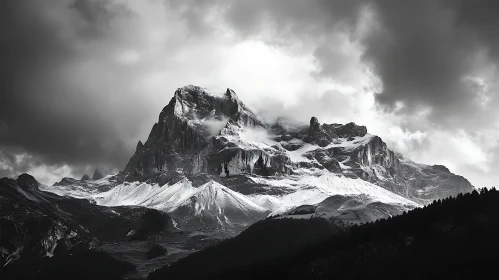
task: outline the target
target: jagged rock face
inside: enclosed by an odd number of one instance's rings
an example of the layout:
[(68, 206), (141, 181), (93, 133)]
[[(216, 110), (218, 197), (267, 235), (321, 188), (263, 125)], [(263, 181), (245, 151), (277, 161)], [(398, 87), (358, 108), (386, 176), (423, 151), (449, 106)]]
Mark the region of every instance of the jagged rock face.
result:
[(85, 175), (84, 174), (80, 180), (81, 181), (83, 182), (86, 181), (90, 180), (90, 176), (86, 174)]
[(109, 175), (111, 175), (112, 171), (105, 168), (97, 168), (94, 172), (92, 179), (93, 180), (98, 180), (103, 178)]
[[(232, 153), (221, 155), (212, 155), (215, 146), (224, 145), (220, 143), (212, 143), (212, 137), (218, 134), (232, 135), (239, 129), (246, 127), (264, 126), (262, 122), (255, 117), (253, 113), (246, 108), (231, 89), (227, 89), (223, 96), (215, 96), (198, 87), (188, 86), (177, 90), (168, 105), (162, 110), (158, 122), (153, 127), (145, 145), (139, 142), (136, 152), (123, 172), (128, 180), (143, 179), (159, 173), (171, 174), (167, 176), (172, 178), (177, 170), (190, 174), (204, 173), (210, 171), (215, 172), (219, 170), (221, 165), (226, 163), (236, 154)], [(213, 159), (218, 161), (215, 168), (210, 168), (208, 161), (213, 165)]]
[[(455, 196), (459, 193), (466, 193), (470, 192), (474, 189), (469, 182), (464, 177), (453, 174), (446, 168), (441, 168), (442, 166), (435, 165), (431, 166), (423, 165), (419, 165), (409, 162), (409, 164), (402, 164), (402, 171), (401, 173), (407, 183), (402, 190), (414, 197), (431, 200), (436, 199), (442, 199), (451, 196)], [(396, 185), (396, 182), (388, 182), (384, 183), (386, 189), (400, 189), (400, 186)]]
[(330, 152), (338, 161), (343, 162), (348, 169), (344, 170), (343, 172), (381, 186), (393, 192), (414, 200), (424, 203), (424, 200), (440, 199), (450, 196), (454, 196), (460, 193), (472, 192), (473, 186), (464, 177), (453, 174), (446, 168), (442, 166), (429, 166), (415, 163), (405, 159), (401, 160), (397, 154), (390, 150), (380, 137), (374, 136), (366, 143), (352, 150), (339, 147), (332, 148)]
[[(35, 187), (36, 180), (28, 174), (22, 174), (17, 180), (5, 178), (0, 179), (0, 279), (24, 279), (19, 270), (28, 270), (39, 268), (36, 265), (45, 263), (48, 259), (69, 257), (92, 248), (109, 253), (118, 258), (124, 253), (114, 246), (132, 240), (155, 240), (158, 233), (165, 234), (175, 230), (171, 218), (163, 212), (142, 207), (123, 207), (110, 208), (92, 203), (86, 199), (77, 199), (45, 192), (46, 188), (57, 190), (67, 189), (68, 186), (48, 186), (41, 184)], [(141, 248), (135, 243), (134, 247), (137, 251), (138, 259), (142, 261)], [(104, 180), (96, 181), (88, 180), (84, 185), (91, 184), (101, 184), (111, 177)], [(81, 181), (72, 179), (75, 183), (74, 187), (82, 185)], [(43, 277), (28, 277), (25, 279), (46, 279)], [(108, 250), (106, 244), (113, 244), (112, 249)], [(2, 278), (4, 272), (10, 272), (6, 277)], [(85, 266), (85, 261), (79, 264)], [(146, 241), (143, 246), (148, 246)], [(127, 258), (131, 255), (126, 254)]]
[(65, 177), (63, 178), (62, 178), (60, 182), (57, 182), (53, 185), (56, 186), (68, 186), (74, 184), (78, 182), (79, 181), (73, 178)]
[(312, 117), (310, 121), (310, 125), (309, 132), (311, 134), (319, 132), (320, 128), (320, 124), (317, 118), (316, 117)]
[(38, 189), (38, 186), (39, 184), (34, 177), (28, 174), (22, 174), (18, 177), (17, 182), (22, 188), (31, 189)]
[(129, 181), (139, 180), (163, 184), (180, 180), (184, 177), (192, 178), (200, 174), (207, 174), (208, 178), (204, 181), (237, 176), (255, 175), (267, 177), (279, 177), (319, 172), (327, 172), (354, 179), (358, 178), (380, 186), (392, 192), (420, 203), (474, 189), (467, 180), (451, 173), (444, 167), (419, 165), (402, 158), (389, 149), (381, 138), (368, 134), (365, 126), (359, 126), (354, 123), (340, 124), (321, 124), (317, 118), (312, 117), (308, 126), (285, 127), (279, 123), (267, 124), (262, 121), (241, 102), (233, 91), (229, 89), (222, 95), (214, 95), (199, 87), (187, 86), (177, 90), (168, 105), (163, 109), (146, 142), (139, 142), (135, 153), (120, 176)]
[(367, 128), (364, 126), (359, 126), (352, 122), (349, 123), (344, 125), (335, 124), (327, 125), (329, 124), (324, 124), (322, 125), (323, 129), (327, 131), (329, 135), (335, 135), (338, 137), (343, 138), (358, 137), (362, 137), (366, 135), (367, 133)]
[(16, 180), (4, 178), (0, 180), (0, 267), (18, 259), (23, 256), (27, 256), (34, 259), (52, 255), (56, 253), (56, 248), (72, 248), (78, 244), (82, 245), (90, 241), (86, 233), (64, 213), (47, 200), (46, 195), (42, 192), (38, 190), (38, 183), (33, 177), (27, 174), (23, 174)]

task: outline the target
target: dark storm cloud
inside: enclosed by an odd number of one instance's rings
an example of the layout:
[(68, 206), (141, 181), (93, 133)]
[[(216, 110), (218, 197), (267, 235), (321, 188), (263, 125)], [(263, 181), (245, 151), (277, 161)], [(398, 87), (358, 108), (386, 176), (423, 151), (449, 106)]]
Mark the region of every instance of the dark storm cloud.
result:
[[(42, 167), (46, 168), (43, 161), (38, 158), (28, 155), (24, 154), (16, 155), (7, 151), (0, 150), (0, 178), (6, 177), (13, 178), (17, 177), (20, 173), (27, 173), (33, 170), (33, 168)], [(56, 165), (55, 169), (56, 168), (60, 168), (60, 165)]]
[(0, 178), (7, 177), (14, 177), (16, 174), (12, 171), (15, 170), (20, 170), (17, 166), (15, 156), (10, 153), (3, 151), (0, 150)]
[(376, 11), (381, 27), (366, 38), (364, 43), (367, 47), (365, 55), (367, 59), (373, 63), (375, 70), (382, 80), (384, 89), (382, 94), (378, 95), (378, 101), (384, 104), (393, 105), (397, 101), (402, 101), (413, 105), (424, 104), (429, 104), (440, 107), (465, 98), (466, 93), (460, 83), (461, 78), (468, 70), (466, 61), (473, 53), (473, 47), (466, 44), (473, 44), (458, 33), (454, 32), (453, 13), (449, 11), (445, 11), (438, 1), (393, 1), (386, 5), (376, 5)]
[[(359, 43), (363, 50), (362, 58), (382, 81), (383, 89), (376, 97), (377, 104), (391, 111), (399, 101), (406, 106), (399, 112), (412, 114), (423, 108), (431, 108), (429, 116), (432, 121), (443, 123), (462, 122), (462, 116), (486, 119), (481, 111), (488, 110), (494, 106), (484, 107), (477, 92), (480, 86), (473, 78), (480, 75), (480, 71), (489, 60), (496, 64), (499, 52), (499, 38), (496, 34), (499, 27), (499, 2), (491, 0), (481, 1), (450, 1), (442, 0), (402, 1), (398, 0), (332, 1), (319, 0), (311, 1), (228, 1), (217, 1), (222, 4), (227, 22), (231, 24), (239, 36), (255, 36), (266, 40), (271, 43), (280, 43), (299, 40), (315, 49), (314, 55), (320, 67), (319, 74), (327, 78), (341, 76), (345, 65), (345, 56), (338, 50), (335, 39), (335, 34), (342, 33), (347, 34), (353, 42)], [(368, 31), (363, 33), (358, 30), (367, 11), (371, 13), (373, 20), (368, 23)], [(195, 15), (187, 19), (201, 21), (206, 13), (197, 6)], [(489, 103), (494, 104), (495, 99), (493, 95)]]
[[(185, 18), (190, 24), (193, 32), (206, 31), (206, 19), (216, 7), (225, 18), (236, 30), (236, 35), (244, 37), (266, 32), (272, 30), (272, 36), (277, 35), (291, 36), (298, 35), (302, 38), (315, 38), (319, 34), (327, 32), (333, 33), (339, 29), (349, 29), (356, 21), (362, 1), (358, 0), (345, 1), (339, 0), (315, 0), (311, 1), (291, 0), (265, 0), (243, 1), (231, 0), (209, 1), (189, 0), (185, 1), (175, 0), (165, 0), (171, 8), (176, 9), (183, 14)], [(275, 40), (283, 39), (274, 37)], [(271, 41), (272, 38), (265, 38)]]
[[(84, 165), (123, 167), (131, 152), (124, 137), (127, 132), (134, 133), (136, 122), (132, 116), (123, 116), (120, 124), (115, 122), (114, 113), (121, 109), (111, 105), (119, 104), (115, 99), (107, 96), (127, 91), (119, 84), (112, 88), (100, 87), (99, 75), (109, 73), (126, 76), (126, 70), (117, 68), (111, 63), (98, 66), (105, 68), (89, 70), (84, 67), (98, 61), (109, 59), (106, 48), (114, 49), (108, 44), (96, 51), (94, 46), (86, 47), (91, 37), (99, 36), (103, 40), (109, 36), (114, 36), (109, 29), (114, 20), (129, 15), (124, 6), (115, 4), (111, 1), (79, 1), (71, 2), (50, 0), (46, 1), (14, 0), (7, 0), (0, 3), (0, 35), (0, 103), (0, 147), (5, 159), (7, 153), (28, 153), (32, 159), (31, 166), (43, 164), (54, 165), (67, 164), (81, 174)], [(16, 172), (26, 171), (27, 166), (17, 165), (10, 161)], [(124, 132), (120, 130), (126, 121), (130, 121), (130, 128)], [(129, 105), (125, 104), (121, 110), (130, 111)], [(132, 103), (136, 108), (140, 108), (140, 102)]]
[[(5, 0), (0, 2), (0, 147), (2, 162), (9, 162), (14, 168), (9, 171), (14, 173), (38, 166), (69, 164), (78, 177), (88, 165), (104, 165), (114, 168), (123, 168), (131, 154), (140, 130), (148, 130), (163, 105), (167, 104), (170, 92), (157, 80), (169, 78), (162, 74), (173, 75), (172, 84), (192, 71), (182, 64), (196, 64), (203, 70), (203, 54), (199, 55), (198, 61), (175, 59), (176, 51), (206, 44), (218, 30), (232, 29), (235, 40), (230, 43), (249, 38), (280, 46), (298, 56), (313, 55), (319, 68), (310, 74), (315, 78), (347, 84), (355, 83), (359, 64), (366, 63), (383, 84), (383, 90), (374, 97), (380, 107), (391, 111), (399, 101), (406, 106), (397, 112), (405, 117), (404, 128), (416, 127), (418, 109), (431, 108), (430, 120), (442, 124), (452, 124), (456, 127), (481, 128), (493, 117), (492, 112), (499, 102), (496, 97), (497, 86), (488, 80), (485, 86), (467, 76), (481, 76), (484, 67), (495, 65), (499, 58), (499, 37), (495, 34), (499, 26), (499, 1), (478, 1), (322, 0), (238, 0), (170, 0), (165, 15), (174, 19), (162, 22), (159, 15), (146, 9), (144, 14), (155, 19), (138, 28), (134, 11), (118, 1), (106, 0)], [(352, 121), (359, 109), (354, 98), (334, 90), (321, 95), (309, 96), (309, 92), (292, 93), (304, 102), (286, 109), (281, 101), (260, 106), (276, 116), (293, 109), (301, 119), (308, 119), (313, 114), (326, 117), (334, 110), (336, 116), (346, 115)], [(154, 90), (167, 92), (163, 100), (143, 97), (135, 82), (144, 80)], [(349, 53), (349, 47), (340, 48), (346, 37), (360, 53)], [(142, 45), (146, 31), (151, 31), (151, 39)], [(484, 105), (478, 102), (482, 97), (489, 102)], [(150, 52), (149, 45), (162, 50)], [(176, 15), (184, 18), (177, 23)], [(144, 52), (133, 52), (143, 47)], [(188, 57), (189, 52), (179, 54)]]
[(117, 16), (123, 13), (129, 13), (129, 11), (125, 5), (113, 1), (91, 0), (76, 0), (69, 6), (76, 10), (84, 19), (88, 23), (92, 25), (106, 25), (110, 24), (111, 20)]
[[(354, 24), (359, 13), (360, 1), (323, 0), (309, 1), (283, 0), (269, 1), (259, 0), (257, 1), (236, 1), (232, 2), (228, 9), (228, 19), (242, 32), (246, 33), (259, 32), (258, 28), (267, 27), (276, 27), (276, 32), (284, 34), (298, 34), (301, 36), (309, 34), (313, 36), (317, 35), (318, 33), (333, 32), (340, 28), (348, 29)], [(267, 26), (263, 25), (261, 21), (268, 24)]]
[(377, 101), (381, 104), (392, 107), (399, 101), (404, 103), (409, 110), (416, 109), (420, 106), (430, 106), (433, 110), (431, 116), (435, 121), (445, 121), (460, 120), (464, 117), (470, 119), (470, 115), (482, 110), (478, 101), (477, 86), (469, 77), (479, 76), (480, 68), (486, 66), (477, 62), (478, 55), (485, 55), (497, 62), (495, 54), (499, 50), (496, 37), (492, 35), (491, 30), (498, 30), (499, 21), (495, 15), (499, 12), (498, 1), (380, 1), (373, 6), (380, 27), (365, 38), (362, 43), (366, 47), (365, 60), (372, 63), (383, 84), (383, 92), (377, 96)]

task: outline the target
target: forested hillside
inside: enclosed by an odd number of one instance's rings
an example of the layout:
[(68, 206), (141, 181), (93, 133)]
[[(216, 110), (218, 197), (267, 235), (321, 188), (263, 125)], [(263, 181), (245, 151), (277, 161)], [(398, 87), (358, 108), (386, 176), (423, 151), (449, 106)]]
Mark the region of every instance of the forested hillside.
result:
[[(426, 207), (416, 209), (398, 216), (344, 229), (330, 229), (327, 238), (309, 238), (316, 235), (313, 224), (320, 224), (316, 221), (282, 220), (269, 220), (254, 225), (240, 235), (213, 248), (200, 252), (151, 274), (149, 279), (185, 279), (189, 278), (252, 279), (265, 276), (274, 279), (431, 279), (439, 278), (464, 279), (475, 278), (479, 275), (493, 271), (499, 264), (499, 192), (494, 189), (490, 190), (483, 189), (471, 193), (436, 201)], [(273, 246), (272, 240), (287, 237), (288, 246)], [(258, 228), (265, 228), (267, 235), (258, 234)], [(298, 246), (301, 238), (308, 240), (302, 247)], [(288, 230), (301, 232), (304, 236), (298, 238), (295, 233)], [(284, 226), (287, 223), (296, 225), (294, 229)]]

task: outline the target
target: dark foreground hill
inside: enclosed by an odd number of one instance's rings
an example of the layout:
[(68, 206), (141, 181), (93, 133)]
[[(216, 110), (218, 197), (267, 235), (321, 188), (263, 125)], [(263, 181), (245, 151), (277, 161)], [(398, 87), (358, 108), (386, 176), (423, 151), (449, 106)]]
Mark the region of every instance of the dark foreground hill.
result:
[(134, 265), (115, 259), (107, 253), (96, 249), (105, 242), (110, 243), (147, 240), (155, 234), (168, 232), (171, 227), (171, 219), (165, 214), (156, 210), (139, 207), (117, 207), (109, 208), (93, 204), (86, 200), (63, 197), (39, 190), (39, 183), (30, 175), (22, 173), (17, 180), (5, 178), (0, 179), (0, 279), (121, 279), (122, 275), (134, 269)]
[[(217, 246), (192, 255), (167, 267), (150, 274), (149, 279), (256, 279), (264, 277), (268, 279), (473, 279), (489, 273), (497, 274), (497, 268), (499, 264), (499, 191), (494, 190), (484, 190), (437, 201), (423, 208), (419, 208), (399, 216), (349, 228), (344, 230), (323, 228), (323, 231), (315, 232), (322, 227), (318, 221), (302, 221), (268, 220), (254, 225), (240, 235)], [(281, 237), (289, 246), (280, 243)], [(276, 247), (275, 240), (281, 244)]]

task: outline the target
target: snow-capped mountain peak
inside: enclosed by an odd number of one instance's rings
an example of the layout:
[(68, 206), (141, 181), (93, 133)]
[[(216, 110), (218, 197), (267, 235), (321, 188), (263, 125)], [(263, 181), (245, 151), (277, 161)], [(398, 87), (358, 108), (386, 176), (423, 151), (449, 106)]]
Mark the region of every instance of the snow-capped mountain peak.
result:
[[(195, 86), (185, 86), (177, 90), (169, 104), (163, 109), (146, 142), (138, 144), (136, 151), (123, 171), (113, 178), (101, 179), (115, 182), (114, 187), (102, 192), (89, 181), (84, 184), (89, 191), (86, 196), (100, 204), (109, 206), (124, 205), (139, 205), (158, 209), (169, 212), (185, 227), (222, 227), (238, 225), (243, 226), (267, 215), (292, 213), (293, 209), (304, 206), (341, 219), (346, 211), (356, 211), (349, 221), (358, 222), (396, 214), (427, 203), (433, 200), (473, 190), (473, 186), (464, 178), (453, 174), (446, 168), (415, 163), (393, 152), (380, 137), (367, 133), (367, 128), (352, 122), (345, 124), (321, 124), (319, 119), (311, 117), (309, 126), (272, 124), (266, 124), (244, 105), (233, 90), (227, 89), (223, 94), (214, 94), (205, 89)], [(73, 181), (69, 185), (47, 190), (61, 194), (65, 193), (82, 197), (85, 188), (75, 186), (84, 182)]]

